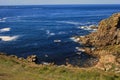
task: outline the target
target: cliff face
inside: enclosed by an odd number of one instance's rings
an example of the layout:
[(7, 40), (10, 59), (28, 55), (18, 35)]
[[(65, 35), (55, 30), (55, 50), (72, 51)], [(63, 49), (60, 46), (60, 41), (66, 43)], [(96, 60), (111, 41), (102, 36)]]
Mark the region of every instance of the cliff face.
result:
[(116, 44), (120, 44), (120, 13), (115, 13), (117, 14), (114, 14), (110, 17), (101, 21), (98, 26), (98, 31), (90, 34), (84, 37), (80, 38), (80, 40), (83, 44), (87, 45), (98, 46), (96, 47), (103, 46), (112, 45)]
[[(83, 48), (85, 53), (97, 56), (99, 57), (99, 61), (96, 66), (98, 68), (102, 70), (109, 71), (109, 70), (114, 71), (120, 73), (120, 13), (115, 13), (117, 14), (114, 14), (110, 17), (101, 21), (98, 25), (98, 29), (97, 32), (94, 32), (90, 34), (83, 37), (84, 36), (80, 37), (76, 37), (76, 38), (78, 41), (78, 42), (83, 44), (84, 46)], [(91, 48), (96, 47), (93, 49)], [(92, 46), (94, 47), (91, 47)]]

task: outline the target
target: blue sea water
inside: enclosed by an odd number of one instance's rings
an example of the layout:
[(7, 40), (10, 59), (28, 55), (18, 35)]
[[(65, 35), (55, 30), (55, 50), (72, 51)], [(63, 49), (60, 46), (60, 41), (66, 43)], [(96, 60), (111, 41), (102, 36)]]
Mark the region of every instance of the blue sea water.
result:
[[(27, 6), (29, 5), (23, 6), (0, 6), (0, 39), (1, 37), (0, 46), (0, 52), (4, 52), (8, 54), (11, 54), (16, 55), (20, 57), (25, 57), (32, 54), (35, 54), (45, 61), (51, 60), (53, 61), (58, 59), (76, 54), (77, 50), (74, 48), (80, 46), (80, 44), (76, 43), (70, 39), (73, 36), (82, 36), (90, 33), (92, 31), (90, 30), (86, 30), (78, 27), (82, 26), (97, 25), (98, 25), (98, 22), (108, 17), (114, 13), (119, 12), (120, 12), (120, 5), (35, 5)], [(57, 42), (54, 41), (59, 41)]]

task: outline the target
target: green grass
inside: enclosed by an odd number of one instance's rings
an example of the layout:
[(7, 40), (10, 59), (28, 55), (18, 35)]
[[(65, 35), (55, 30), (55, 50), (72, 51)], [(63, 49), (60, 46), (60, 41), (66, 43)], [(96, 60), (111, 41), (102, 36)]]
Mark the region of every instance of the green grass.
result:
[(22, 61), (17, 61), (19, 60), (10, 57), (2, 56), (0, 54), (0, 80), (120, 80), (120, 75), (118, 74), (116, 74), (112, 72), (107, 72), (103, 71), (93, 68), (89, 68), (83, 69), (75, 67), (60, 66), (50, 65), (37, 65), (35, 64)]

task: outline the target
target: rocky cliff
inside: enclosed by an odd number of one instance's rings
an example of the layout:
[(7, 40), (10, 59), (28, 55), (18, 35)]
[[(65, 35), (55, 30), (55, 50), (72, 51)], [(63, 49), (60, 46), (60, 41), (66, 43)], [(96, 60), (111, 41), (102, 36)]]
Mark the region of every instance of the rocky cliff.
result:
[(114, 14), (110, 17), (101, 21), (100, 22), (98, 25), (98, 29), (97, 31), (83, 37), (84, 36), (80, 37), (81, 36), (75, 37), (79, 43), (80, 43), (84, 46), (79, 50), (84, 49), (84, 53), (90, 54), (98, 57), (99, 59), (99, 61), (96, 66), (98, 68), (106, 71), (110, 71), (111, 69), (111, 71), (120, 73), (120, 13), (115, 13), (117, 14)]
[(98, 25), (98, 31), (96, 32), (94, 32), (84, 37), (80, 37), (80, 39), (79, 39), (82, 43), (82, 44), (90, 46), (97, 46), (95, 47), (104, 46), (118, 44), (120, 44), (120, 13), (115, 13), (117, 14), (114, 14), (110, 17), (101, 21)]

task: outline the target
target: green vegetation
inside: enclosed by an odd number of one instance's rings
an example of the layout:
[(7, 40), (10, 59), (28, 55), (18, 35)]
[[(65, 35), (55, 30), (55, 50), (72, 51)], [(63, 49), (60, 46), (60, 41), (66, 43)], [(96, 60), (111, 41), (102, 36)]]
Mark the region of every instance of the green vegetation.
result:
[(16, 58), (4, 55), (0, 55), (0, 80), (120, 80), (120, 74), (119, 74), (112, 72), (107, 72), (99, 70), (95, 68), (82, 68), (66, 66), (47, 65), (39, 65), (32, 63), (28, 62), (25, 60), (20, 60)]

